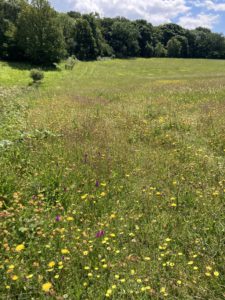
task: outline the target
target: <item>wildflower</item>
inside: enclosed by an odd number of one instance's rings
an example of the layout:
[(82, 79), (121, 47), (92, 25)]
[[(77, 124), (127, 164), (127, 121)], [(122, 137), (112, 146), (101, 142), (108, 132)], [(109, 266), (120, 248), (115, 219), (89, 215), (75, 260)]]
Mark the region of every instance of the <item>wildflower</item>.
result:
[(93, 277), (93, 274), (92, 273), (88, 273), (88, 277)]
[(58, 214), (55, 219), (57, 223), (58, 222), (62, 219), (61, 218)]
[(119, 275), (115, 275), (115, 279), (119, 279), (121, 277)]
[(17, 275), (13, 275), (12, 278), (13, 281), (17, 281), (19, 279)]
[(120, 281), (121, 283), (125, 283), (126, 280), (125, 279), (121, 279)]
[(12, 270), (16, 267), (14, 265), (10, 265), (9, 268), (11, 270)]
[(71, 252), (67, 249), (62, 249), (61, 252), (63, 254), (69, 254)]
[(112, 294), (112, 290), (110, 289), (108, 289), (105, 296), (108, 297), (110, 297)]
[(82, 198), (80, 199), (85, 200), (88, 196), (88, 194), (86, 194), (80, 197)]
[(26, 276), (26, 279), (31, 279), (33, 276), (33, 274), (30, 274)]
[(131, 275), (135, 275), (135, 270), (131, 270), (130, 274), (131, 272)]
[(105, 235), (105, 232), (102, 230), (98, 231), (96, 234), (96, 238), (99, 238)]
[(177, 282), (178, 285), (181, 285), (182, 283), (181, 279), (180, 281), (179, 279)]
[(210, 277), (212, 275), (208, 272), (207, 272), (204, 274), (208, 277)]
[(103, 191), (100, 195), (102, 196), (100, 197), (105, 197), (106, 195), (105, 191), (104, 193)]
[(218, 277), (219, 276), (219, 272), (217, 271), (215, 271), (214, 274), (215, 277)]
[(189, 265), (193, 265), (194, 262), (193, 261), (189, 261), (188, 264)]
[(116, 289), (118, 287), (116, 285), (112, 285), (112, 289)]
[(53, 277), (56, 279), (60, 278), (59, 277), (59, 274), (57, 274)]
[(149, 257), (144, 257), (145, 262), (146, 261), (150, 261), (152, 259)]
[(72, 217), (67, 217), (67, 221), (73, 221), (75, 219)]
[(48, 266), (51, 268), (53, 268), (55, 266), (55, 262), (54, 261), (50, 261), (52, 262), (49, 262)]
[(88, 251), (84, 251), (83, 254), (85, 256), (86, 256), (90, 253)]
[(97, 180), (95, 184), (96, 187), (99, 187), (99, 181)]
[(52, 287), (52, 284), (49, 282), (48, 282), (42, 285), (42, 291), (47, 292), (49, 292)]
[(25, 249), (25, 248), (24, 244), (21, 244), (17, 246), (15, 250), (17, 251), (15, 252), (20, 252)]

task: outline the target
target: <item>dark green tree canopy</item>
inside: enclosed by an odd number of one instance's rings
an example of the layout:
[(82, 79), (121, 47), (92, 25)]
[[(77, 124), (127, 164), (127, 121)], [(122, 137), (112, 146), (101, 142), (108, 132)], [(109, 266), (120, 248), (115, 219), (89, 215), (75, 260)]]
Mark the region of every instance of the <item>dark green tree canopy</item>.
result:
[(66, 57), (74, 55), (81, 60), (94, 60), (100, 57), (108, 56), (121, 58), (136, 57), (166, 57), (199, 58), (214, 58), (221, 59), (225, 58), (225, 38), (222, 34), (214, 33), (209, 29), (201, 27), (191, 30), (185, 29), (174, 23), (155, 26), (145, 20), (140, 20), (132, 21), (123, 17), (109, 18), (101, 18), (98, 13), (84, 14), (74, 11), (66, 13), (58, 13), (52, 8), (47, 0), (0, 0), (0, 59), (25, 60), (38, 64), (52, 64)]

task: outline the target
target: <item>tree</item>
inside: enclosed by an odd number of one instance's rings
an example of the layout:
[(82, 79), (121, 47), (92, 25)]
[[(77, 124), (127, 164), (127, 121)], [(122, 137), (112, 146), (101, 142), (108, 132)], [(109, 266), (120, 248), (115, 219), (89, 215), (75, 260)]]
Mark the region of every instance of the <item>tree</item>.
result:
[(152, 56), (152, 46), (151, 46), (153, 39), (153, 26), (146, 21), (144, 20), (138, 20), (134, 22), (139, 32), (139, 36), (138, 40), (140, 48), (140, 56), (144, 57), (148, 57)]
[(148, 58), (153, 56), (154, 54), (154, 47), (149, 43), (147, 43), (144, 49), (143, 53), (143, 57), (148, 57)]
[(51, 8), (47, 0), (32, 0), (31, 5), (27, 4), (23, 8), (18, 21), (17, 35), (16, 35), (19, 48), (21, 49), (23, 53), (25, 58), (34, 63), (39, 64), (51, 64), (60, 60), (65, 54), (65, 43), (62, 29), (57, 19), (57, 15), (55, 11)]
[(155, 48), (154, 53), (156, 57), (166, 57), (167, 55), (167, 51), (164, 47), (162, 43), (158, 42)]
[(15, 48), (15, 40), (16, 24), (19, 13), (20, 13), (23, 2), (22, 0), (10, 0), (6, 1), (4, 0), (0, 0), (0, 58), (6, 58), (10, 59), (17, 58), (17, 53), (18, 53)]
[(96, 59), (99, 53), (96, 42), (93, 35), (91, 27), (87, 20), (81, 18), (76, 20), (75, 31), (75, 39), (74, 37), (75, 42), (74, 53), (78, 59), (83, 60), (87, 60)]
[(127, 20), (123, 21), (119, 20), (121, 21), (115, 21), (112, 27), (111, 45), (115, 53), (115, 54), (118, 58), (129, 57), (133, 57), (138, 56), (140, 49), (138, 41), (139, 37), (139, 33), (135, 25)]
[(175, 37), (172, 38), (168, 41), (167, 46), (168, 56), (171, 57), (180, 57), (182, 48), (182, 45), (180, 41)]

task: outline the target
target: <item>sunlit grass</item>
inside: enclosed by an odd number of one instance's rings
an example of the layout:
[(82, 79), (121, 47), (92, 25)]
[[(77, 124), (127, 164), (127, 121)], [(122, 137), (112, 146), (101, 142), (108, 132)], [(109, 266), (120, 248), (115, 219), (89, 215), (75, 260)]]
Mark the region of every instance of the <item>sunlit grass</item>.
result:
[(225, 61), (208, 60), (139, 59), (98, 62), (78, 63), (73, 72), (63, 71), (49, 71), (45, 73), (45, 79), (39, 87), (30, 86), (29, 71), (6, 66), (0, 69), (1, 86), (0, 169), (0, 276), (1, 280), (0, 298), (5, 299), (164, 299), (223, 299), (224, 287), (224, 223), (225, 171)]

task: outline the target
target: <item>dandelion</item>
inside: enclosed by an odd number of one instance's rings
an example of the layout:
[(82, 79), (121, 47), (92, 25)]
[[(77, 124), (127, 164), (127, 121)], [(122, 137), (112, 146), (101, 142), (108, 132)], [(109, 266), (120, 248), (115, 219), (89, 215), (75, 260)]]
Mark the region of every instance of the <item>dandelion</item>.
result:
[(52, 262), (49, 262), (48, 266), (51, 268), (53, 268), (55, 266), (55, 262), (54, 261), (50, 261)]
[(25, 248), (24, 244), (21, 244), (17, 246), (15, 250), (17, 251), (15, 252), (20, 252), (25, 249)]
[(65, 248), (66, 249), (62, 249), (61, 252), (63, 254), (69, 254), (71, 252), (69, 250)]
[(49, 292), (52, 287), (52, 284), (49, 282), (48, 282), (42, 285), (42, 291), (47, 292)]
[(11, 270), (12, 270), (16, 267), (13, 265), (11, 265), (8, 267), (10, 271)]
[(215, 277), (218, 277), (219, 276), (219, 272), (217, 271), (215, 271), (214, 274)]
[(11, 277), (13, 281), (16, 281), (20, 278), (16, 275), (14, 275)]

